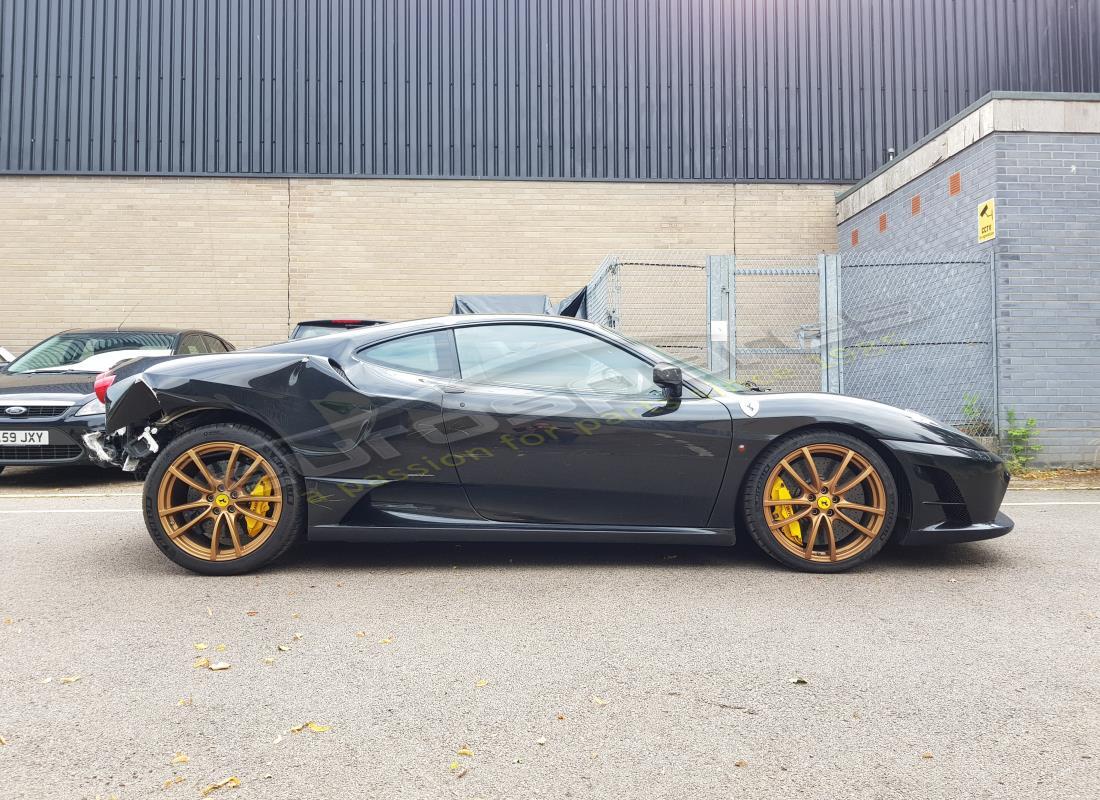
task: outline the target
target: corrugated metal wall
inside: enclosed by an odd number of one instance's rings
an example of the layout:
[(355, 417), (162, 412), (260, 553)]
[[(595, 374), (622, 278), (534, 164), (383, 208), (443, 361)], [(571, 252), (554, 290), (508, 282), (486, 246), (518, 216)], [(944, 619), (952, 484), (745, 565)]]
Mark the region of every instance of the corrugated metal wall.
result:
[(989, 90), (1100, 91), (1100, 0), (362, 0), (0, 0), (0, 172), (338, 175), (443, 177), (856, 181), (881, 164), (889, 147), (900, 151)]

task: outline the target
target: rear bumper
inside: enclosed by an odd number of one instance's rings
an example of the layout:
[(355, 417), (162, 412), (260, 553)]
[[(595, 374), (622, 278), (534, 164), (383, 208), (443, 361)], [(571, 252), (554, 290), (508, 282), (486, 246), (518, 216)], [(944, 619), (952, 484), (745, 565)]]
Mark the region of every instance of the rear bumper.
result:
[(938, 544), (973, 541), (997, 537), (1009, 533), (1013, 527), (1012, 521), (999, 510), (1009, 482), (1009, 476), (1001, 459), (988, 451), (936, 444), (898, 441), (886, 441), (903, 469), (910, 491), (907, 529), (899, 541), (905, 545)]

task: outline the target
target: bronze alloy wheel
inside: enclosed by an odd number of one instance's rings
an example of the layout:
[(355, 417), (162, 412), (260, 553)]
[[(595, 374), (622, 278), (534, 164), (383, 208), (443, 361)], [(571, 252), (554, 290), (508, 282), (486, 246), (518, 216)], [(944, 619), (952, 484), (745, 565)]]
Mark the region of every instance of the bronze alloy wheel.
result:
[(215, 441), (194, 446), (177, 457), (167, 469), (160, 481), (156, 510), (166, 535), (176, 547), (193, 557), (213, 562), (237, 560), (259, 549), (276, 529), (282, 514), (284, 500), (281, 484), (272, 465), (256, 451), (241, 444)]
[(789, 452), (772, 469), (764, 485), (764, 519), (773, 538), (790, 554), (810, 562), (833, 563), (853, 559), (870, 547), (882, 530), (888, 513), (887, 496), (882, 477), (872, 463), (858, 452), (840, 444), (813, 443)]

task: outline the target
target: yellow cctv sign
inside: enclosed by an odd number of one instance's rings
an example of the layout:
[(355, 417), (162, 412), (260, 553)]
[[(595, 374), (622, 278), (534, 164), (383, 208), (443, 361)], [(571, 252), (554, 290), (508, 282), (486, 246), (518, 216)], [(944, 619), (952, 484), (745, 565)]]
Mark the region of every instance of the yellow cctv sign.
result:
[(978, 242), (985, 242), (994, 239), (996, 234), (995, 217), (995, 202), (992, 198), (978, 205)]

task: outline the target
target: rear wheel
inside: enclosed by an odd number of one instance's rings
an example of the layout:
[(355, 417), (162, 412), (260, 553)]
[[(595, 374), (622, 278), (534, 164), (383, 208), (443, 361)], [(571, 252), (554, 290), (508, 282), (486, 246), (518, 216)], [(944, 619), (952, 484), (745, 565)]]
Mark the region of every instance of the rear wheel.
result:
[(883, 548), (893, 531), (897, 519), (898, 491), (889, 468), (873, 448), (857, 438), (839, 432), (817, 431), (784, 438), (770, 446), (750, 470), (744, 487), (743, 512), (750, 534), (760, 547), (785, 565), (810, 572), (839, 572), (866, 562)]
[(193, 571), (213, 575), (237, 574), (254, 570), (278, 558), (302, 538), (305, 526), (304, 487), (288, 451), (260, 430), (236, 424), (216, 424), (195, 429), (171, 441), (156, 458), (145, 481), (144, 508), (146, 523), (154, 542), (171, 560)]

